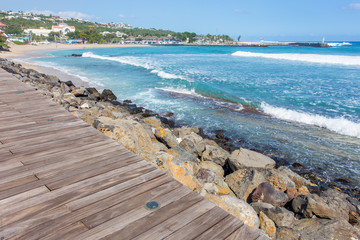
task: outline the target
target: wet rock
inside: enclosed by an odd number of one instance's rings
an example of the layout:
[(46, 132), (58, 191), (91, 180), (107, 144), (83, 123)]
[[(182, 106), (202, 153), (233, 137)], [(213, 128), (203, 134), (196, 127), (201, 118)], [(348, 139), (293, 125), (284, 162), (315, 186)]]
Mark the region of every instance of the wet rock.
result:
[(260, 222), (259, 218), (253, 208), (248, 204), (244, 201), (235, 197), (226, 195), (220, 196), (218, 196), (207, 194), (203, 196), (215, 204), (229, 213), (242, 221), (247, 225), (255, 228), (259, 228)]
[(224, 177), (224, 169), (219, 165), (211, 161), (201, 161), (199, 165), (199, 169), (203, 169), (202, 168), (211, 170), (215, 172), (218, 176), (223, 177)]
[(179, 143), (176, 137), (169, 129), (165, 128), (164, 128), (159, 127), (155, 129), (155, 136), (162, 142), (170, 148), (172, 148), (178, 145)]
[(265, 179), (263, 175), (256, 170), (254, 169), (240, 169), (226, 176), (225, 181), (236, 195), (239, 198), (243, 200), (248, 201), (249, 196), (259, 184), (265, 181)]
[(252, 202), (256, 202), (259, 201), (269, 203), (275, 206), (283, 206), (290, 200), (287, 194), (284, 193), (273, 188), (273, 187), (270, 183), (264, 182), (257, 186), (254, 192), (252, 193), (251, 198)]
[(301, 214), (305, 217), (311, 218), (315, 215), (322, 218), (335, 219), (335, 220), (339, 219), (343, 219), (347, 221), (349, 220), (349, 214), (350, 210), (348, 205), (340, 199), (336, 197), (321, 197), (315, 194), (310, 195), (302, 195), (295, 198), (292, 202), (292, 207), (295, 213)]
[(100, 96), (100, 99), (103, 101), (115, 101), (117, 98), (115, 94), (110, 90), (108, 89), (104, 89)]
[(260, 229), (271, 238), (274, 238), (276, 235), (276, 228), (275, 223), (262, 212), (261, 211), (259, 215), (260, 223)]
[(235, 150), (231, 155), (229, 159), (230, 166), (233, 171), (243, 168), (253, 167), (254, 168), (273, 168), (275, 165), (275, 161), (272, 159), (262, 154), (249, 150), (241, 148), (242, 149)]
[(161, 113), (160, 112), (159, 117), (161, 121), (162, 122), (170, 127), (174, 127), (175, 125), (175, 120), (174, 113), (170, 112), (163, 112), (165, 113)]
[(228, 152), (218, 146), (208, 145), (206, 145), (205, 150), (202, 154), (202, 158), (201, 156), (202, 161), (211, 161), (221, 166), (224, 166), (230, 155)]
[(182, 138), (182, 140), (179, 145), (179, 146), (183, 148), (187, 151), (192, 154), (196, 157), (198, 156), (196, 149), (196, 145), (202, 140), (202, 137), (201, 137), (197, 134), (193, 132), (189, 134)]
[(303, 239), (298, 231), (289, 227), (286, 227), (282, 226), (277, 228), (276, 237), (277, 240), (301, 240)]
[(343, 220), (337, 220), (323, 219), (313, 218), (311, 219), (303, 219), (295, 221), (293, 228), (300, 233), (303, 240), (312, 240), (316, 239), (323, 240), (349, 240), (358, 239), (360, 237), (356, 231), (347, 221)]
[(90, 97), (94, 99), (95, 100), (100, 100), (101, 96), (99, 92), (98, 92), (96, 88), (86, 88), (86, 91), (89, 93)]
[(70, 56), (75, 57), (82, 57), (82, 54), (73, 54)]

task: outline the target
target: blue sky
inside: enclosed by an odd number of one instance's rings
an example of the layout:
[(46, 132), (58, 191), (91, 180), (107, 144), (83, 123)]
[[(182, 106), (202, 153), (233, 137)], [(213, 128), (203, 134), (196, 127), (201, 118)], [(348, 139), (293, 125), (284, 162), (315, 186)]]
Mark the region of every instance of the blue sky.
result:
[(321, 41), (323, 36), (328, 40), (360, 40), (360, 0), (351, 1), (345, 0), (304, 0), (300, 1), (282, 0), (255, 0), (251, 1), (235, 0), (184, 0), (180, 1), (162, 0), (147, 1), (143, 0), (116, 0), (104, 1), (64, 0), (60, 1), (38, 0), (18, 0), (14, 1), (5, 1), (1, 5), (1, 10), (26, 11), (36, 11), (71, 17), (79, 17), (99, 22), (124, 22), (139, 27), (167, 29), (178, 31), (188, 31), (200, 34), (216, 34), (216, 28), (220, 34), (226, 34), (235, 38), (241, 34), (243, 40), (258, 40), (262, 37), (266, 40), (316, 40)]

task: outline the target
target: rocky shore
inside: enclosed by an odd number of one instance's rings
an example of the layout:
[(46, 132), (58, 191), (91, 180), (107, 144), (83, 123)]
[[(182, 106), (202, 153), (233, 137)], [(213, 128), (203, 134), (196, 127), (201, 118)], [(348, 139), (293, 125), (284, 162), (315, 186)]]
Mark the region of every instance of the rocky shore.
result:
[(172, 113), (165, 113), (159, 114), (137, 106), (128, 100), (121, 102), (117, 101), (117, 97), (108, 89), (100, 93), (94, 88), (78, 88), (70, 81), (61, 81), (58, 77), (43, 74), (31, 69), (25, 69), (19, 64), (0, 58), (0, 67), (17, 77), (21, 81), (34, 87), (37, 91), (65, 108), (76, 116), (152, 164), (196, 192), (241, 220), (248, 225), (260, 229), (272, 239), (360, 239), (360, 202), (346, 194), (330, 188), (320, 193), (311, 193), (311, 189), (315, 184), (295, 173), (286, 166), (277, 167), (274, 160), (260, 153), (242, 148), (234, 150), (227, 146), (226, 139), (219, 131), (216, 141), (203, 135), (202, 130), (194, 126), (188, 127), (174, 128), (174, 119)]

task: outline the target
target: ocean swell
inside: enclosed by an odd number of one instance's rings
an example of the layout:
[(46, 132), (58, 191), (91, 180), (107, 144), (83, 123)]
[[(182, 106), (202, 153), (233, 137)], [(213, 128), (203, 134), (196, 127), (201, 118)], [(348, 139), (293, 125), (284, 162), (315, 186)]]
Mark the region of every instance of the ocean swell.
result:
[(91, 52), (86, 52), (81, 56), (85, 57), (98, 59), (119, 62), (120, 63), (144, 68), (148, 70), (152, 70), (149, 72), (155, 74), (161, 78), (166, 79), (181, 79), (186, 80), (181, 76), (165, 72), (160, 69), (156, 69), (156, 67), (151, 65), (151, 64), (145, 62), (141, 59), (136, 57), (129, 57), (125, 56), (117, 57), (103, 56), (94, 54)]
[(305, 113), (283, 108), (275, 107), (270, 105), (266, 103), (262, 103), (261, 106), (262, 110), (267, 114), (279, 119), (303, 123), (316, 126), (325, 128), (338, 133), (341, 134), (350, 136), (360, 138), (360, 123), (356, 123), (342, 117), (336, 118), (330, 118), (316, 114)]
[(259, 53), (243, 51), (238, 51), (232, 54), (233, 56), (244, 57), (253, 57), (273, 59), (283, 60), (298, 61), (314, 63), (325, 64), (331, 64), (351, 66), (360, 66), (360, 56), (331, 55), (311, 54), (302, 54), (282, 53), (278, 53), (274, 54), (270, 53)]

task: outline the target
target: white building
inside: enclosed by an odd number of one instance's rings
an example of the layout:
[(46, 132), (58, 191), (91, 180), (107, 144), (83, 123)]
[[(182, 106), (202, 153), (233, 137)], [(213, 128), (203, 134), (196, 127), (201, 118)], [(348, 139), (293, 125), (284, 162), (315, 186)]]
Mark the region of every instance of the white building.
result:
[(63, 35), (67, 34), (69, 32), (75, 32), (75, 27), (73, 26), (68, 26), (66, 23), (62, 22), (60, 24), (56, 26), (57, 25), (53, 25), (51, 31), (55, 32), (59, 32)]

